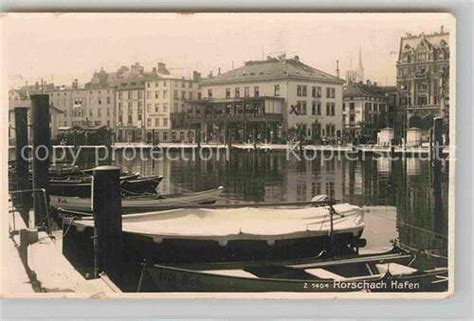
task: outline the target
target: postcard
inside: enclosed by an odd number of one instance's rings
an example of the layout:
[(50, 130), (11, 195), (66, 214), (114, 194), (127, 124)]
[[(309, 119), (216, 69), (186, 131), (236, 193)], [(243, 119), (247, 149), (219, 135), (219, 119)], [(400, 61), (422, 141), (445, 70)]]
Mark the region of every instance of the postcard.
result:
[(0, 18), (3, 80), (2, 202), (4, 209), (2, 239), (3, 297), (8, 298), (386, 298), (449, 298), (454, 291), (454, 202), (456, 79), (456, 19), (451, 13), (274, 13), (152, 13), (8, 13)]

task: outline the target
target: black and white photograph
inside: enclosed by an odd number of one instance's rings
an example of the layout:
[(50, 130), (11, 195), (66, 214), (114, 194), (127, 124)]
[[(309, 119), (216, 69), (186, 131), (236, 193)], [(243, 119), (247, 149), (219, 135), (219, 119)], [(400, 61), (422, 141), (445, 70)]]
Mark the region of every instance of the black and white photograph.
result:
[(456, 87), (456, 16), (446, 12), (369, 13), (225, 12), (203, 13), (71, 13), (57, 13), (8, 13), (1, 18), (2, 120), (2, 206), (2, 277), (4, 298), (298, 298), (386, 298), (445, 299), (454, 293), (454, 199)]

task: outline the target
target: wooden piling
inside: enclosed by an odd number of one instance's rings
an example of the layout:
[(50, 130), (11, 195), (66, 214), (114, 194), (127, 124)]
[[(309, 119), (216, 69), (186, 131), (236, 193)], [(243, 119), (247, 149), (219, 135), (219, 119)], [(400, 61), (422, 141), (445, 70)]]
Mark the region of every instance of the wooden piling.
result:
[(39, 192), (34, 192), (33, 202), (35, 215), (35, 225), (39, 226), (48, 224), (49, 196), (47, 192), (49, 189), (49, 175), (50, 157), (52, 149), (51, 143), (49, 103), (49, 95), (45, 94), (30, 95), (32, 106), (32, 110), (31, 117), (32, 121), (33, 161), (33, 190), (44, 189), (46, 196)]
[(115, 282), (119, 282), (121, 275), (122, 249), (122, 227), (121, 206), (120, 175), (120, 168), (112, 166), (99, 166), (94, 169), (94, 173), (92, 190), (93, 196), (94, 234), (94, 250), (95, 254), (94, 261), (94, 276), (98, 277), (100, 272), (104, 272)]
[[(17, 188), (15, 189), (23, 191), (31, 189), (31, 184), (29, 178), (29, 166), (26, 151), (24, 151), (28, 144), (28, 107), (17, 107), (15, 110), (15, 133), (16, 143), (15, 150)], [(17, 200), (18, 202), (18, 208), (20, 208), (20, 214), (27, 226), (29, 221), (28, 215), (32, 204), (31, 193), (27, 193), (23, 192), (18, 194)]]

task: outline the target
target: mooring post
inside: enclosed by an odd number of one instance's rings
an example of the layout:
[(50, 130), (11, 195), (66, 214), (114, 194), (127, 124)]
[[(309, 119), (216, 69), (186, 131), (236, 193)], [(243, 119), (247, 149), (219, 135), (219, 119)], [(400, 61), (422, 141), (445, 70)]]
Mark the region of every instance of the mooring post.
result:
[(94, 276), (98, 277), (100, 272), (105, 272), (110, 278), (116, 282), (120, 280), (122, 255), (122, 224), (121, 209), (120, 168), (112, 166), (99, 166), (94, 169), (94, 173), (92, 190), (93, 196), (94, 230)]
[[(17, 182), (17, 190), (28, 190), (32, 188), (29, 180), (29, 165), (25, 148), (28, 146), (28, 107), (15, 107), (15, 135), (16, 141), (15, 152)], [(17, 194), (17, 199), (19, 203), (20, 213), (27, 227), (29, 220), (28, 214), (31, 207), (31, 193), (20, 192), (22, 193)]]
[(32, 153), (33, 159), (33, 190), (43, 189), (47, 195), (38, 192), (34, 192), (33, 202), (35, 214), (35, 225), (48, 224), (49, 198), (48, 192), (49, 188), (49, 175), (50, 157), (52, 149), (51, 146), (51, 136), (49, 122), (50, 122), (49, 103), (49, 95), (45, 94), (30, 95), (32, 106), (32, 123), (33, 149)]

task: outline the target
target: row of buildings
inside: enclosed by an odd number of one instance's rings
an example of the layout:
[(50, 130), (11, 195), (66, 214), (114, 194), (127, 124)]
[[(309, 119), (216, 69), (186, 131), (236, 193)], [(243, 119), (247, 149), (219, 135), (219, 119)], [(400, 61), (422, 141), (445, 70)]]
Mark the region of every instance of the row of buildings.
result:
[(397, 86), (381, 86), (364, 78), (362, 55), (360, 51), (358, 69), (347, 72), (345, 81), (339, 77), (338, 66), (335, 75), (319, 70), (304, 63), (296, 56), (289, 58), (284, 55), (246, 62), (243, 66), (224, 72), (202, 78), (200, 73), (194, 71), (191, 78), (173, 76), (162, 61), (149, 71), (138, 63), (131, 66), (123, 66), (114, 72), (99, 71), (94, 73), (91, 80), (82, 87), (75, 79), (69, 87), (44, 83), (9, 91), (10, 108), (21, 105), (28, 105), (28, 95), (35, 93), (45, 93), (49, 95), (54, 119), (52, 123), (54, 137), (59, 131), (74, 128), (92, 128), (107, 127), (113, 132), (116, 141), (193, 141), (197, 140), (227, 142), (306, 140), (313, 143), (323, 142), (350, 141), (373, 138), (377, 130), (384, 127), (398, 127), (399, 134), (408, 127), (428, 128), (434, 115), (448, 117), (449, 101), (448, 75), (449, 71), (449, 34), (442, 30), (437, 33), (416, 36), (408, 35), (401, 38), (399, 56), (397, 64)]

